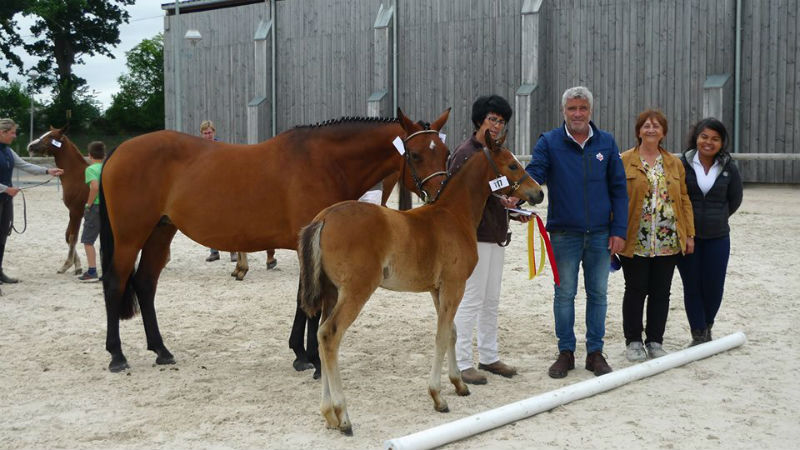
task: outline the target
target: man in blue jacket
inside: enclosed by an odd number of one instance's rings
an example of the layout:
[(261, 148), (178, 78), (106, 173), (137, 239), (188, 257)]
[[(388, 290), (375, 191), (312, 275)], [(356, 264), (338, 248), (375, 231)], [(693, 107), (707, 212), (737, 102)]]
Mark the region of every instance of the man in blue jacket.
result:
[(584, 86), (568, 88), (561, 97), (564, 122), (561, 126), (541, 135), (533, 151), (532, 160), (525, 169), (538, 183), (547, 185), (548, 197), (547, 228), (550, 234), (560, 281), (555, 287), (554, 302), (555, 331), (558, 339), (559, 357), (549, 369), (549, 376), (553, 378), (565, 378), (568, 371), (574, 368), (576, 341), (574, 330), (574, 299), (576, 294), (579, 265), (583, 265), (586, 296), (586, 369), (599, 376), (613, 371), (602, 354), (607, 304), (607, 289), (610, 255), (622, 250), (625, 242), (627, 223), (627, 201), (626, 179), (618, 148), (612, 135), (599, 129), (590, 121), (593, 105), (593, 94)]

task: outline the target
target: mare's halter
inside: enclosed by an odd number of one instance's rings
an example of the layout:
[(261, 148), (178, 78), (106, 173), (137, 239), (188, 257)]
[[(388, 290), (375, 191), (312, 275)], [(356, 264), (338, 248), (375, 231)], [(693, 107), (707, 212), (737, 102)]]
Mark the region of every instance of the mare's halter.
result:
[[(444, 175), (446, 178), (447, 172), (445, 171), (437, 171), (420, 180), (410, 156), (410, 151), (405, 151), (404, 155), (407, 165), (410, 170), (412, 178), (419, 192), (420, 197), (426, 205), (427, 204), (432, 203), (438, 196), (442, 188), (440, 185), (440, 189), (434, 197), (429, 196), (423, 187), (425, 183), (435, 176)], [(430, 129), (425, 129), (412, 133), (403, 140), (404, 145), (408, 143), (415, 136), (423, 134), (434, 133), (438, 135), (439, 131)]]

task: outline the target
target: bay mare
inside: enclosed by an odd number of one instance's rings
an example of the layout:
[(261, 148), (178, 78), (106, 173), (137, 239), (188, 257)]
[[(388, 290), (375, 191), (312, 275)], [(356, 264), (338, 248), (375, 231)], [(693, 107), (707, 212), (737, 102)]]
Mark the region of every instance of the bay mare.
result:
[[(120, 319), (129, 319), (141, 311), (148, 349), (156, 353), (156, 364), (175, 364), (175, 359), (165, 346), (158, 326), (154, 302), (159, 276), (167, 261), (170, 243), (178, 230), (200, 244), (220, 250), (252, 252), (274, 248), (296, 249), (298, 231), (322, 209), (339, 201), (357, 198), (370, 187), (405, 165), (428, 184), (416, 188), (432, 195), (442, 178), (428, 175), (443, 174), (448, 150), (437, 135), (449, 115), (448, 109), (428, 128), (410, 120), (398, 110), (399, 119), (344, 119), (325, 124), (297, 127), (256, 145), (236, 145), (210, 141), (173, 131), (153, 132), (126, 141), (106, 157), (101, 178), (101, 257), (107, 321), (106, 349), (111, 353), (110, 371), (117, 372), (129, 367), (122, 350), (119, 329)], [(403, 156), (392, 143), (397, 137), (406, 140)], [(308, 347), (317, 354), (315, 339)]]
[[(465, 285), (478, 260), (476, 231), (490, 193), (489, 181), (505, 176), (509, 183), (498, 192), (516, 196), (534, 205), (543, 201), (543, 190), (526, 172), (510, 151), (493, 142), (488, 130), (485, 137), (489, 147), (471, 157), (457, 173), (449, 178), (438, 199), (433, 203), (407, 211), (399, 211), (360, 202), (343, 202), (322, 210), (301, 232), (298, 252), (300, 257), (300, 300), (303, 308), (310, 316), (322, 312), (319, 332), (322, 384), (321, 412), (328, 426), (351, 436), (352, 429), (343, 392), (338, 356), (341, 340), (377, 287), (404, 292), (430, 292), (438, 316), (435, 340), (435, 351), (427, 389), (438, 412), (449, 412), (448, 404), (440, 394), (442, 360), (447, 354), (448, 376), (458, 395), (470, 395), (456, 364), (454, 348), (456, 332), (453, 320), (465, 289)], [(361, 374), (361, 382), (375, 382), (370, 374)]]
[(75, 249), (78, 238), (78, 234), (84, 214), (84, 206), (88, 198), (89, 188), (85, 181), (85, 169), (89, 166), (86, 160), (77, 147), (65, 134), (65, 130), (51, 127), (49, 131), (27, 145), (27, 151), (33, 156), (52, 156), (57, 167), (63, 169), (64, 173), (60, 177), (60, 181), (63, 188), (63, 202), (69, 212), (69, 219), (65, 234), (65, 240), (68, 246), (67, 258), (57, 272), (64, 273), (70, 268), (74, 266), (74, 274), (79, 275), (83, 272), (80, 259)]

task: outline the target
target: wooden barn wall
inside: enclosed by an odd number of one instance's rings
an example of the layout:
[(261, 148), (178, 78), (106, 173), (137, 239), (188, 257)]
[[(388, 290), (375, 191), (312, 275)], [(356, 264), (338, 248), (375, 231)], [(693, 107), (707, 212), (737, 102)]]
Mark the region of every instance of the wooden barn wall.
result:
[[(188, 29), (199, 30), (203, 39), (193, 45), (184, 40), (181, 44), (181, 102), (183, 132), (199, 135), (200, 122), (211, 119), (216, 125), (218, 137), (227, 142), (246, 143), (247, 129), (247, 105), (254, 95), (254, 50), (253, 37), (261, 20), (269, 20), (269, 11), (264, 4), (253, 4), (232, 8), (199, 12), (180, 15), (181, 37)], [(165, 23), (164, 53), (166, 128), (175, 129), (175, 103), (174, 54), (172, 26), (171, 22), (175, 16), (166, 16)]]
[[(702, 118), (703, 83), (708, 75), (734, 72), (734, 0), (678, 0), (674, 1), (618, 0), (563, 0), (545, 2), (543, 7), (544, 39), (543, 84), (547, 86), (544, 100), (551, 124), (560, 120), (561, 95), (565, 89), (575, 85), (586, 85), (594, 94), (593, 120), (600, 127), (613, 133), (622, 152), (635, 145), (634, 127), (637, 114), (648, 108), (660, 109), (668, 119), (668, 131), (663, 146), (674, 153), (684, 149), (688, 131), (692, 123)], [(732, 129), (732, 114), (726, 125)]]
[[(770, 0), (766, 1), (743, 1), (741, 116), (740, 151), (758, 153), (800, 153), (800, 73), (800, 45), (798, 45), (800, 25), (798, 14), (800, 3), (795, 0)], [(800, 161), (743, 161), (738, 163), (745, 181), (773, 183), (800, 183)]]
[[(664, 146), (675, 153), (684, 149), (691, 124), (703, 117), (703, 84), (709, 75), (729, 74), (733, 85), (735, 42), (735, 0), (543, 0), (540, 12), (540, 60), (533, 122), (533, 138), (561, 123), (560, 98), (565, 88), (583, 83), (595, 94), (594, 122), (615, 135), (621, 151), (635, 145), (633, 126), (638, 113), (647, 108), (661, 108), (670, 122)], [(506, 97), (513, 106), (521, 75), (521, 10), (525, 0), (398, 0), (398, 105), (413, 119), (431, 120), (448, 107), (453, 108), (445, 131), (452, 148), (470, 134), (470, 107), (476, 96), (495, 93)], [(284, 0), (276, 2), (277, 74), (277, 131), (343, 116), (365, 115), (368, 96), (373, 92), (374, 24), (381, 0)], [(743, 1), (740, 151), (751, 153), (798, 152), (800, 108), (794, 106), (800, 100), (798, 3), (794, 0)], [(204, 38), (195, 46), (182, 43), (182, 63), (184, 131), (197, 134), (200, 121), (206, 118), (217, 121), (220, 138), (234, 142), (246, 141), (246, 106), (253, 95), (253, 36), (260, 20), (270, 18), (266, 3), (181, 15), (182, 29), (199, 28)], [(800, 183), (800, 161), (739, 161), (746, 182)], [(174, 87), (170, 30), (165, 31), (165, 75), (167, 94), (167, 128), (174, 127)], [(733, 132), (733, 116), (731, 107), (722, 122)], [(530, 151), (514, 148), (512, 129), (506, 145), (522, 154)], [(725, 104), (733, 105), (733, 88), (726, 90)]]
[(277, 128), (279, 132), (300, 124), (310, 124), (343, 116), (366, 116), (366, 105), (372, 89), (373, 51), (373, 26), (380, 4), (379, 0), (354, 1), (350, 0), (290, 0), (277, 2), (276, 36), (277, 40)]
[[(398, 105), (413, 118), (432, 120), (448, 107), (453, 107), (444, 131), (448, 136), (447, 142), (452, 149), (472, 133), (473, 127), (470, 120), (472, 103), (480, 95), (498, 94), (505, 97), (513, 107), (515, 94), (521, 76), (520, 59), (521, 11), (522, 1), (512, 0), (407, 0), (399, 2), (398, 19)], [(506, 147), (514, 149), (513, 132), (508, 132)]]

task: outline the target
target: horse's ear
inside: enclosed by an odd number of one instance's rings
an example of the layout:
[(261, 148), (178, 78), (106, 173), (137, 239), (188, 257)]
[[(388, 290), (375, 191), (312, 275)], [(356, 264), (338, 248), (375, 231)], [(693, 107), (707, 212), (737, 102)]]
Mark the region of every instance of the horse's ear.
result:
[(447, 108), (431, 125), (431, 129), (433, 129), (437, 131), (440, 131), (447, 121), (449, 117), (449, 114), (451, 110), (451, 108)]
[(398, 118), (403, 129), (409, 134), (410, 134), (422, 128), (412, 122), (408, 117), (403, 114), (402, 110), (398, 106), (397, 112)]
[(500, 137), (496, 142), (497, 149), (499, 150), (503, 148), (503, 145), (507, 137), (507, 131), (506, 133), (505, 129)]
[(487, 129), (486, 131), (485, 129), (484, 140), (485, 144), (486, 142), (486, 146), (490, 151), (494, 152), (497, 151), (497, 147), (496, 143), (492, 138), (490, 131)]

